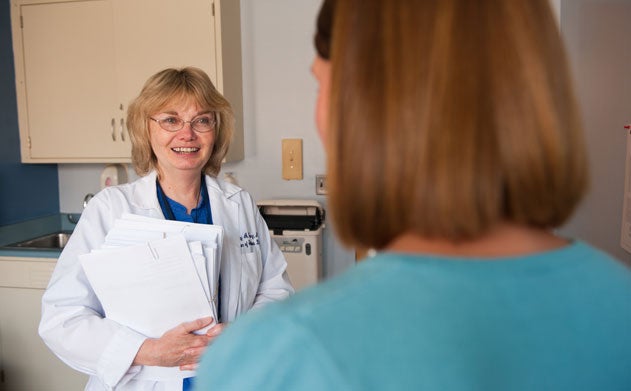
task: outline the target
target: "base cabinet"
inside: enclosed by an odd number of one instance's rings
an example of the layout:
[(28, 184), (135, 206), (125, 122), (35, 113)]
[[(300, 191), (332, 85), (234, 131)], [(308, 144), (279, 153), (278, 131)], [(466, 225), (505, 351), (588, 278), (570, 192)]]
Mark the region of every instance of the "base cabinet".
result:
[(41, 315), (41, 299), (55, 264), (56, 259), (38, 258), (5, 257), (0, 259), (0, 391), (79, 391), (84, 389), (88, 380), (87, 376), (68, 367), (49, 350), (39, 336), (37, 331)]

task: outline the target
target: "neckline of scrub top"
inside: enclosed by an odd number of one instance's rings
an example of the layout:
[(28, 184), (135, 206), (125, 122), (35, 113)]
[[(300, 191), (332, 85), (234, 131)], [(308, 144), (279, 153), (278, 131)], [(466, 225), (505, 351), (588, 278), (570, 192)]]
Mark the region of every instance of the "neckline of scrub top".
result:
[(205, 224), (213, 224), (212, 214), (210, 204), (209, 198), (204, 175), (201, 176), (200, 191), (201, 195), (200, 199), (200, 203), (196, 208), (192, 209), (190, 215), (186, 213), (186, 207), (174, 200), (166, 196), (158, 180), (156, 178), (156, 187), (159, 204), (166, 219), (177, 221), (182, 221)]

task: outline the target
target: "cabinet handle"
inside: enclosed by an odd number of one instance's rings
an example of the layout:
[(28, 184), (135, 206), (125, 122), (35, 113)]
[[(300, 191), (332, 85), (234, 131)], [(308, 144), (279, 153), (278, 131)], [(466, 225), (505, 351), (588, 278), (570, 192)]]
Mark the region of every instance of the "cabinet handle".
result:
[(124, 119), (121, 118), (120, 123), (120, 131), (121, 139), (124, 143), (125, 139), (124, 130), (125, 129), (124, 124)]
[(111, 134), (113, 142), (114, 141), (116, 141), (115, 121), (115, 120), (113, 117), (111, 120), (111, 124), (112, 132)]

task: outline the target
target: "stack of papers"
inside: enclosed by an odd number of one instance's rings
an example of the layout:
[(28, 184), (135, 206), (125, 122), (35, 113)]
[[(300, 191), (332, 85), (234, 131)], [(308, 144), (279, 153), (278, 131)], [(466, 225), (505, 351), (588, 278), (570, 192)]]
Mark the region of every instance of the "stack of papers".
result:
[(87, 277), (102, 305), (107, 318), (129, 327), (151, 338), (157, 338), (180, 323), (208, 316), (217, 319), (217, 304), (220, 257), (224, 230), (218, 226), (165, 220), (125, 214), (115, 224), (108, 234), (102, 248), (80, 256), (80, 261)]

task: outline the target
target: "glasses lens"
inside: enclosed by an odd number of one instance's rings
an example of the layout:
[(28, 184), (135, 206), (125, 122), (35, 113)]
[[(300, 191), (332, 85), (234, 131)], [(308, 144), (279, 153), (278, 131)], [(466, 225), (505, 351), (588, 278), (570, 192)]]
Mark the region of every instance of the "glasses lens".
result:
[(168, 131), (173, 132), (180, 130), (183, 126), (184, 125), (184, 121), (178, 117), (174, 116), (169, 116), (158, 121), (160, 125), (163, 129)]
[(214, 116), (210, 114), (204, 115), (197, 117), (191, 121), (191, 126), (192, 124), (193, 129), (199, 132), (208, 132), (213, 130), (215, 123)]

